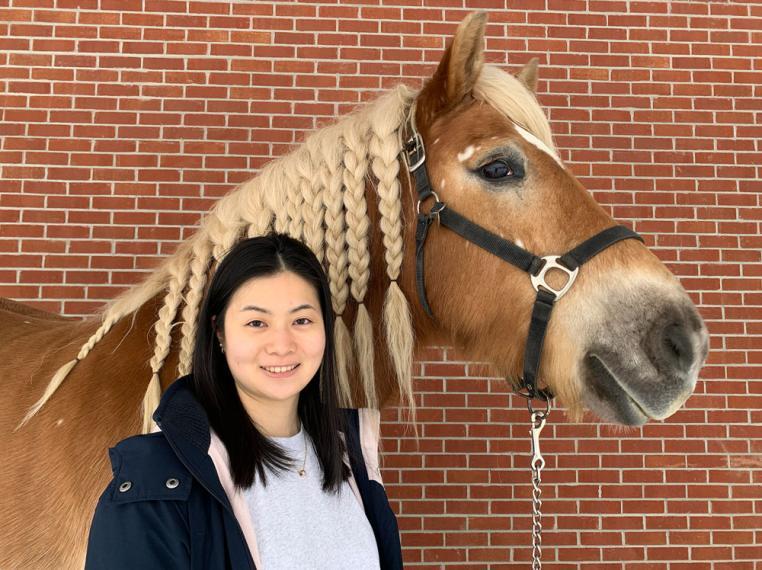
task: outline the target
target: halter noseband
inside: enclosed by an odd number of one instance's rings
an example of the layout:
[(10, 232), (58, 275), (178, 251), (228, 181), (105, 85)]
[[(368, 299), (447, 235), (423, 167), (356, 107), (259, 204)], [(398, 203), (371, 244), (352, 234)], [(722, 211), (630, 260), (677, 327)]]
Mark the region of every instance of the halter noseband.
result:
[[(409, 172), (414, 176), (417, 196), (416, 257), (416, 284), (419, 300), (427, 314), (433, 318), (433, 313), (427, 299), (424, 280), (424, 246), (430, 225), (435, 220), (460, 236), (496, 256), (529, 273), (532, 285), (537, 294), (532, 313), (524, 357), (523, 375), (520, 395), (530, 399), (550, 400), (553, 396), (549, 389), (537, 389), (537, 375), (545, 334), (555, 302), (568, 292), (576, 279), (580, 266), (596, 255), (615, 243), (627, 239), (644, 240), (637, 233), (622, 225), (615, 226), (602, 231), (563, 255), (540, 257), (529, 252), (510, 241), (502, 238), (462, 216), (442, 202), (432, 188), (425, 163), (426, 154), (422, 138), (415, 128), (415, 104), (410, 111), (408, 130), (412, 135), (406, 141), (404, 151)], [(547, 283), (545, 276), (552, 269), (566, 273), (567, 281), (561, 289), (556, 289)], [(428, 212), (421, 212), (421, 204), (433, 197), (434, 203)]]

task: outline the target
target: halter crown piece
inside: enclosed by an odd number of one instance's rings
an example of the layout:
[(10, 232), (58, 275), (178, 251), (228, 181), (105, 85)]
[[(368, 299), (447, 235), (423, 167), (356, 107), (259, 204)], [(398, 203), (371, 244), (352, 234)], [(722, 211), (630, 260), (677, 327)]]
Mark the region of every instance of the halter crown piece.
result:
[[(414, 177), (417, 196), (416, 257), (416, 285), (420, 303), (430, 317), (435, 318), (427, 299), (424, 278), (424, 247), (429, 227), (434, 220), (474, 244), (528, 273), (533, 287), (537, 292), (531, 318), (524, 356), (523, 372), (519, 394), (529, 400), (538, 399), (548, 402), (554, 395), (547, 389), (537, 389), (537, 375), (545, 334), (555, 302), (570, 290), (582, 265), (590, 259), (610, 246), (625, 239), (643, 240), (641, 236), (625, 226), (617, 225), (602, 231), (563, 255), (540, 257), (529, 252), (510, 241), (502, 238), (462, 216), (442, 202), (432, 188), (426, 166), (426, 154), (423, 140), (415, 125), (415, 104), (412, 105), (407, 128), (410, 137), (405, 142), (404, 152), (409, 171)], [(557, 289), (548, 284), (545, 278), (550, 270), (562, 271), (568, 279), (562, 288)], [(435, 201), (428, 212), (422, 212), (421, 207), (430, 197)]]

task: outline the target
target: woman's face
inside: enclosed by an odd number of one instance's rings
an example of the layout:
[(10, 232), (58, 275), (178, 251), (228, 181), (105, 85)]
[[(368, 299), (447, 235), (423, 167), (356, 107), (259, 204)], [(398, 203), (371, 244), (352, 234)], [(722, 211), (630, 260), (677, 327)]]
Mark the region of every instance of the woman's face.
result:
[(229, 368), (235, 381), (239, 396), (247, 411), (261, 410), (263, 406), (281, 405), (285, 403), (296, 405), (300, 391), (307, 385), (321, 365), (325, 347), (325, 330), (317, 291), (311, 284), (293, 272), (285, 271), (270, 276), (253, 278), (237, 288), (230, 301), (224, 315), (224, 331), (218, 333)]

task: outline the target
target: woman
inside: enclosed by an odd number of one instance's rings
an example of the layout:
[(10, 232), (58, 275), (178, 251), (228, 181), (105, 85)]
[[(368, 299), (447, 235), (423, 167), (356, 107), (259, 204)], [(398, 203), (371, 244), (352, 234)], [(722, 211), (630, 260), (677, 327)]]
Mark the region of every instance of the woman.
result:
[(285, 235), (272, 235), (244, 240), (234, 247), (216, 270), (199, 316), (191, 375), (178, 379), (166, 392), (154, 416), (160, 432), (126, 439), (109, 451), (114, 477), (98, 503), (90, 533), (86, 569), (263, 568), (267, 570), (319, 568), (402, 568), (397, 523), (380, 482), (377, 469), (377, 425), (367, 424), (368, 410), (338, 410), (332, 337), (333, 319), (328, 283), (320, 263), (307, 247)]

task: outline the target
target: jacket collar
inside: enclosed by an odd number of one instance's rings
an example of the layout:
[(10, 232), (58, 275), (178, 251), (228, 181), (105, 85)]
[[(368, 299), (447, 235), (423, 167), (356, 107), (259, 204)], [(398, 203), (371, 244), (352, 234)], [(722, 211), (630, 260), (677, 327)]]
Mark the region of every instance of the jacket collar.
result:
[(193, 376), (186, 375), (173, 382), (162, 396), (160, 403), (153, 415), (153, 419), (165, 434), (170, 433), (186, 440), (206, 453), (209, 447), (211, 439), (207, 415), (193, 393), (191, 385)]
[(204, 488), (232, 513), (230, 502), (221, 484), (214, 464), (208, 453), (211, 439), (209, 422), (205, 411), (194, 395), (191, 387), (192, 377), (188, 375), (178, 379), (166, 390), (157, 409), (152, 416), (179, 459)]

